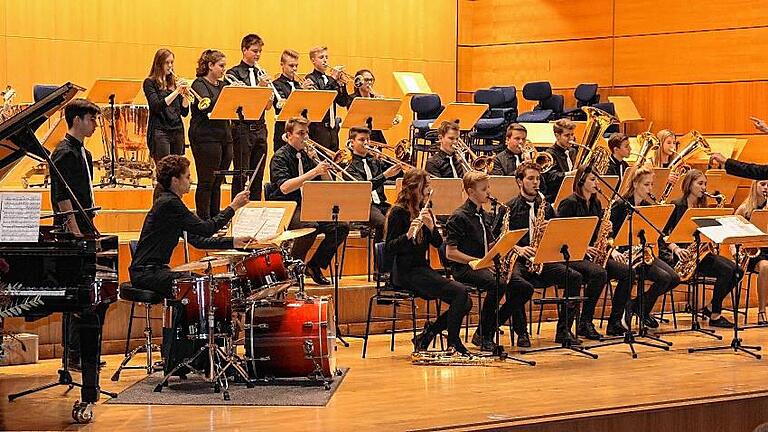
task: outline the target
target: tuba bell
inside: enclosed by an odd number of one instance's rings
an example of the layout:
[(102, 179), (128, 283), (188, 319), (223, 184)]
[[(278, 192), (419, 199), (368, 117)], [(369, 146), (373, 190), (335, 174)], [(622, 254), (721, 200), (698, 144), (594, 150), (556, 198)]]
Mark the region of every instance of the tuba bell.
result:
[(599, 139), (604, 136), (606, 130), (613, 124), (619, 123), (617, 118), (610, 114), (597, 108), (589, 106), (582, 107), (582, 109), (587, 115), (587, 121), (586, 128), (576, 155), (576, 162), (574, 165), (574, 169), (587, 164), (592, 164), (594, 169), (597, 173), (602, 175), (607, 171), (611, 154), (608, 148), (598, 143)]
[(544, 152), (539, 152), (535, 147), (531, 141), (526, 139), (525, 143), (522, 148), (522, 153), (528, 155), (529, 160), (539, 165), (542, 173), (548, 172), (554, 165), (554, 160), (551, 154)]
[[(669, 163), (670, 173), (676, 173), (681, 179), (692, 167), (687, 163), (699, 153), (704, 152), (707, 156), (712, 153), (711, 147), (701, 133), (696, 130), (690, 132), (691, 138), (687, 145), (681, 151), (676, 153), (675, 157)], [(677, 183), (668, 182), (660, 198), (662, 203), (666, 203), (674, 188)]]

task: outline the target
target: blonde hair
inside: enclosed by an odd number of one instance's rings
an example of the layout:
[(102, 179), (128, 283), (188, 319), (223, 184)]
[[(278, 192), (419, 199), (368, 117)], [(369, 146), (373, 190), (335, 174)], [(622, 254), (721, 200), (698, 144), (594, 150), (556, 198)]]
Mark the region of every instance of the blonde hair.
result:
[(756, 180), (751, 183), (751, 185), (749, 194), (742, 204), (737, 209), (736, 213), (743, 216), (748, 219), (751, 218), (753, 211), (766, 205), (766, 198), (758, 190), (759, 183), (762, 181), (768, 181), (768, 180), (762, 180), (758, 181)]
[(649, 175), (653, 176), (654, 172), (652, 168), (647, 166), (641, 166), (643, 167), (638, 167), (635, 171), (628, 188), (626, 192), (623, 197), (626, 199), (628, 199), (634, 195), (637, 186), (644, 177)]
[(310, 60), (312, 60), (320, 53), (328, 50), (328, 46), (316, 46), (318, 47), (313, 47), (309, 52), (309, 56)]
[(661, 160), (661, 151), (663, 144), (666, 139), (670, 137), (675, 138), (675, 133), (668, 129), (663, 129), (658, 132), (656, 136), (659, 141), (659, 147), (656, 151), (653, 160), (653, 166), (660, 167), (662, 163)]
[(489, 175), (484, 172), (471, 170), (464, 174), (462, 179), (463, 183), (463, 186), (465, 190), (473, 189), (478, 184), (485, 181), (489, 181)]

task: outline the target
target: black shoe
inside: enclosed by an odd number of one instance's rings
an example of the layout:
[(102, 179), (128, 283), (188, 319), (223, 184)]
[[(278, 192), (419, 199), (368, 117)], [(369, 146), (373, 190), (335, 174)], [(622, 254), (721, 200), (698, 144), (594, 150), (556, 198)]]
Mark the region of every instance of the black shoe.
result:
[(531, 347), (531, 343), (529, 335), (526, 331), (525, 333), (519, 334), (517, 338), (517, 346), (522, 348), (526, 348)]
[(606, 331), (607, 336), (623, 336), (627, 330), (620, 324), (620, 320), (615, 321), (610, 321), (607, 326)]
[(569, 332), (563, 332), (557, 333), (555, 338), (555, 342), (562, 344), (566, 339), (570, 339), (570, 346), (578, 346), (582, 344), (581, 340), (576, 337), (572, 332), (568, 331)]
[(710, 309), (705, 306), (700, 311), (701, 314), (708, 318), (711, 318), (712, 313)]
[(734, 324), (728, 320), (728, 319), (721, 315), (721, 316), (716, 319), (710, 319), (709, 322), (709, 326), (711, 327), (726, 328), (733, 328)]
[(601, 340), (602, 336), (596, 329), (592, 322), (581, 322), (577, 328), (577, 336), (581, 336), (587, 339), (592, 340)]
[(645, 315), (642, 319), (645, 326), (645, 327), (655, 329), (659, 327), (659, 323), (652, 315), (648, 314), (649, 315)]
[(412, 339), (412, 344), (413, 342), (415, 352), (424, 351), (428, 350), (429, 346), (433, 340), (436, 335), (430, 331), (428, 327), (427, 326), (422, 332)]
[(458, 353), (464, 355), (471, 355), (470, 351), (459, 341), (457, 341), (453, 343), (449, 343), (448, 350), (453, 349)]
[(326, 286), (331, 284), (329, 280), (325, 278), (320, 267), (315, 264), (308, 264), (306, 267), (305, 273), (312, 278), (313, 281), (318, 285), (326, 285)]
[(472, 339), (472, 344), (478, 347), (483, 351), (493, 352), (497, 349), (497, 345), (493, 339), (493, 337), (487, 337), (483, 336), (478, 332), (476, 331)]
[(619, 323), (627, 331), (631, 329), (631, 325), (634, 314), (634, 302), (630, 299), (626, 304)]

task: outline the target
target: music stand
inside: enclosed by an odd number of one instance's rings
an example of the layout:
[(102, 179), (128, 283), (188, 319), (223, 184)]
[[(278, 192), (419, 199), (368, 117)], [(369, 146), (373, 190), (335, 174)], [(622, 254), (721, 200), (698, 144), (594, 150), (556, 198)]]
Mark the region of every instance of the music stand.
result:
[[(515, 198), (519, 195), (519, 188), (515, 176), (506, 176), (490, 175), (490, 191), (497, 200), (501, 203), (506, 203)], [(483, 206), (487, 209), (488, 205)]]
[[(573, 184), (575, 180), (575, 175), (566, 175), (564, 178), (555, 200), (554, 199), (553, 207), (557, 209), (561, 201), (574, 193), (573, 188)], [(618, 183), (618, 176), (607, 176), (605, 175), (601, 178), (607, 182), (611, 190), (615, 190)], [(597, 193), (597, 197), (600, 202), (602, 207), (605, 208), (609, 202), (606, 197)]]
[(616, 113), (616, 117), (622, 125), (622, 128), (626, 134), (627, 122), (632, 122), (643, 121), (644, 119), (640, 114), (635, 104), (630, 96), (609, 96), (608, 99), (614, 106), (614, 112)]
[(370, 130), (388, 130), (393, 126), (393, 122), (399, 111), (402, 102), (400, 99), (388, 98), (374, 98), (356, 97), (349, 108), (347, 114), (342, 123), (343, 127), (347, 128), (356, 127), (366, 127)]
[(402, 92), (406, 95), (429, 94), (434, 94), (425, 78), (423, 74), (419, 72), (405, 72), (395, 71), (393, 74), (395, 80), (398, 84)]
[[(653, 167), (654, 175), (654, 184), (653, 193), (655, 197), (660, 197), (665, 189), (670, 172), (670, 168)], [(682, 196), (682, 191), (679, 185), (682, 180), (682, 177), (673, 189), (670, 195), (665, 202), (670, 202)]]
[[(720, 245), (734, 245), (736, 251), (735, 256), (739, 257), (740, 247), (758, 248), (768, 246), (768, 235), (762, 232), (759, 228), (740, 216), (726, 216), (715, 218), (697, 218), (693, 221), (699, 226), (698, 231)], [(688, 348), (689, 353), (708, 351), (716, 351), (728, 349), (732, 349), (734, 353), (743, 352), (761, 360), (761, 355), (754, 352), (761, 350), (761, 346), (753, 346), (743, 345), (739, 333), (738, 314), (740, 298), (740, 291), (737, 287), (734, 300), (734, 317), (733, 338), (730, 344), (726, 346), (715, 346), (699, 348)], [(741, 284), (744, 272), (739, 272), (739, 280), (737, 285)]]
[[(430, 183), (433, 193), (431, 203), (432, 213), (436, 216), (447, 216), (452, 214), (455, 209), (463, 204), (466, 199), (463, 187), (462, 179), (452, 178), (431, 178)], [(397, 194), (402, 188), (402, 177), (396, 179), (395, 189)]]
[(552, 125), (551, 123), (520, 123), (527, 129), (527, 139), (536, 147), (551, 147), (554, 143), (556, 141)]
[(294, 117), (303, 117), (311, 122), (321, 122), (333, 103), (337, 95), (337, 91), (327, 90), (311, 90), (295, 89), (286, 100), (285, 104), (276, 118), (277, 121), (286, 121)]
[[(338, 228), (339, 222), (353, 222), (368, 221), (370, 217), (370, 200), (372, 188), (372, 183), (368, 181), (308, 181), (303, 185), (301, 212), (301, 221), (326, 222), (332, 222), (334, 226), (334, 234), (335, 243), (338, 244)], [(334, 309), (336, 329), (336, 336), (345, 347), (350, 346), (343, 338), (339, 326), (339, 284), (340, 270), (338, 252), (334, 253), (333, 267)]]
[[(219, 95), (209, 116), (210, 120), (225, 120), (254, 121), (260, 119), (272, 94), (271, 89), (266, 87), (225, 86)], [(241, 179), (241, 184), (245, 184), (252, 170), (241, 169), (233, 171), (224, 170), (215, 172), (215, 175), (220, 176), (232, 175), (235, 176), (239, 175)], [(237, 127), (241, 142), (249, 142), (243, 127)], [(259, 171), (261, 162), (252, 171)]]
[(717, 334), (711, 329), (702, 329), (698, 318), (699, 312), (699, 298), (700, 294), (698, 269), (701, 258), (702, 258), (698, 252), (703, 242), (699, 234), (698, 226), (694, 221), (695, 218), (709, 218), (730, 215), (733, 213), (733, 209), (725, 208), (689, 208), (683, 215), (678, 223), (668, 237), (667, 243), (674, 243), (687, 244), (696, 243), (697, 247), (696, 260), (696, 267), (693, 275), (692, 292), (691, 296), (693, 300), (689, 306), (691, 314), (691, 327), (686, 329), (679, 329), (657, 332), (657, 334), (674, 334), (688, 332), (694, 332), (721, 340), (721, 336)]
[[(533, 262), (537, 264), (558, 263), (564, 263), (566, 271), (564, 297), (552, 300), (542, 299), (542, 302), (561, 304), (564, 315), (562, 319), (569, 324), (569, 305), (574, 302), (582, 302), (585, 298), (581, 296), (571, 297), (569, 293), (569, 282), (568, 274), (570, 270), (570, 265), (573, 260), (579, 261), (583, 259), (591, 240), (592, 235), (597, 225), (599, 218), (594, 216), (588, 217), (579, 217), (555, 219), (550, 219), (537, 248)], [(562, 349), (579, 353), (597, 359), (599, 355), (589, 352), (584, 348), (573, 345), (570, 337), (565, 337), (560, 345), (519, 351), (523, 354), (558, 350)], [(571, 330), (569, 325), (567, 332)]]
[(457, 102), (452, 102), (447, 105), (434, 122), (429, 125), (429, 129), (437, 129), (444, 121), (457, 123), (462, 131), (470, 131), (489, 108), (488, 104), (463, 103)]
[[(468, 264), (472, 270), (480, 270), (493, 267), (495, 280), (495, 291), (493, 294), (497, 296), (501, 288), (501, 260), (505, 258), (513, 249), (522, 237), (527, 233), (528, 229), (520, 229), (509, 231), (496, 241), (495, 245), (487, 252), (483, 258), (470, 261)], [(500, 302), (497, 302), (495, 313), (496, 313), (496, 328), (495, 337), (498, 351), (493, 354), (506, 361), (506, 359), (529, 365), (530, 366), (535, 366), (536, 362), (513, 357), (504, 352), (502, 347), (499, 342), (500, 334), (499, 328), (501, 324), (499, 316)]]
[[(732, 203), (737, 189), (740, 183), (740, 179), (737, 177), (729, 175), (722, 169), (711, 169), (706, 171), (707, 183), (708, 189), (714, 191), (718, 192), (725, 196), (727, 205)], [(712, 204), (717, 202), (712, 198), (708, 198), (708, 203)]]
[(117, 154), (116, 156), (116, 129), (115, 104), (131, 104), (137, 96), (141, 90), (142, 82), (138, 80), (106, 79), (97, 79), (88, 94), (87, 99), (96, 104), (109, 105), (111, 111), (110, 116), (110, 159), (111, 157), (109, 178), (106, 182), (93, 186), (96, 187), (135, 186), (128, 183), (122, 183), (117, 181), (116, 172)]

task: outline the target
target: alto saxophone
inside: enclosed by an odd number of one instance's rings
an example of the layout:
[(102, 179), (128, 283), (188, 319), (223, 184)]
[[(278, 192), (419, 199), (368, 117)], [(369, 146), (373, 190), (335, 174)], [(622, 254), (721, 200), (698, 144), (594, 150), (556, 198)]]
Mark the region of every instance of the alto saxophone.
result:
[[(697, 249), (697, 243), (693, 241), (686, 249), (688, 252), (688, 258), (679, 260), (673, 269), (678, 273), (682, 282), (689, 281), (695, 272), (698, 258), (699, 262), (710, 253), (717, 255), (720, 252), (718, 246), (712, 243), (701, 243), (698, 247), (698, 252)], [(721, 208), (724, 206), (725, 198), (723, 194), (712, 194), (704, 192), (706, 196), (717, 200), (716, 208)]]
[[(539, 208), (533, 225), (533, 229), (530, 235), (530, 239), (529, 246), (535, 249), (538, 248), (544, 233), (544, 224), (546, 221), (545, 214), (546, 216), (546, 210), (547, 202), (543, 198)], [(534, 263), (533, 260), (529, 260), (527, 264), (527, 271), (533, 274), (541, 274), (544, 265), (540, 263)]]
[[(516, 251), (512, 250), (501, 260), (500, 273), (506, 275), (506, 282), (508, 283), (511, 278), (515, 264), (518, 258), (518, 255)], [(505, 213), (502, 220), (502, 227), (499, 239), (501, 238), (509, 232), (510, 216), (511, 212), (507, 206), (503, 204), (500, 204), (503, 209), (505, 209)]]
[(605, 210), (604, 209), (600, 224), (596, 241), (594, 247), (599, 250), (598, 255), (593, 258), (593, 262), (603, 267), (605, 267), (610, 256), (611, 251), (613, 247), (613, 241), (610, 237), (612, 230), (610, 218), (610, 213), (613, 200), (611, 200)]

